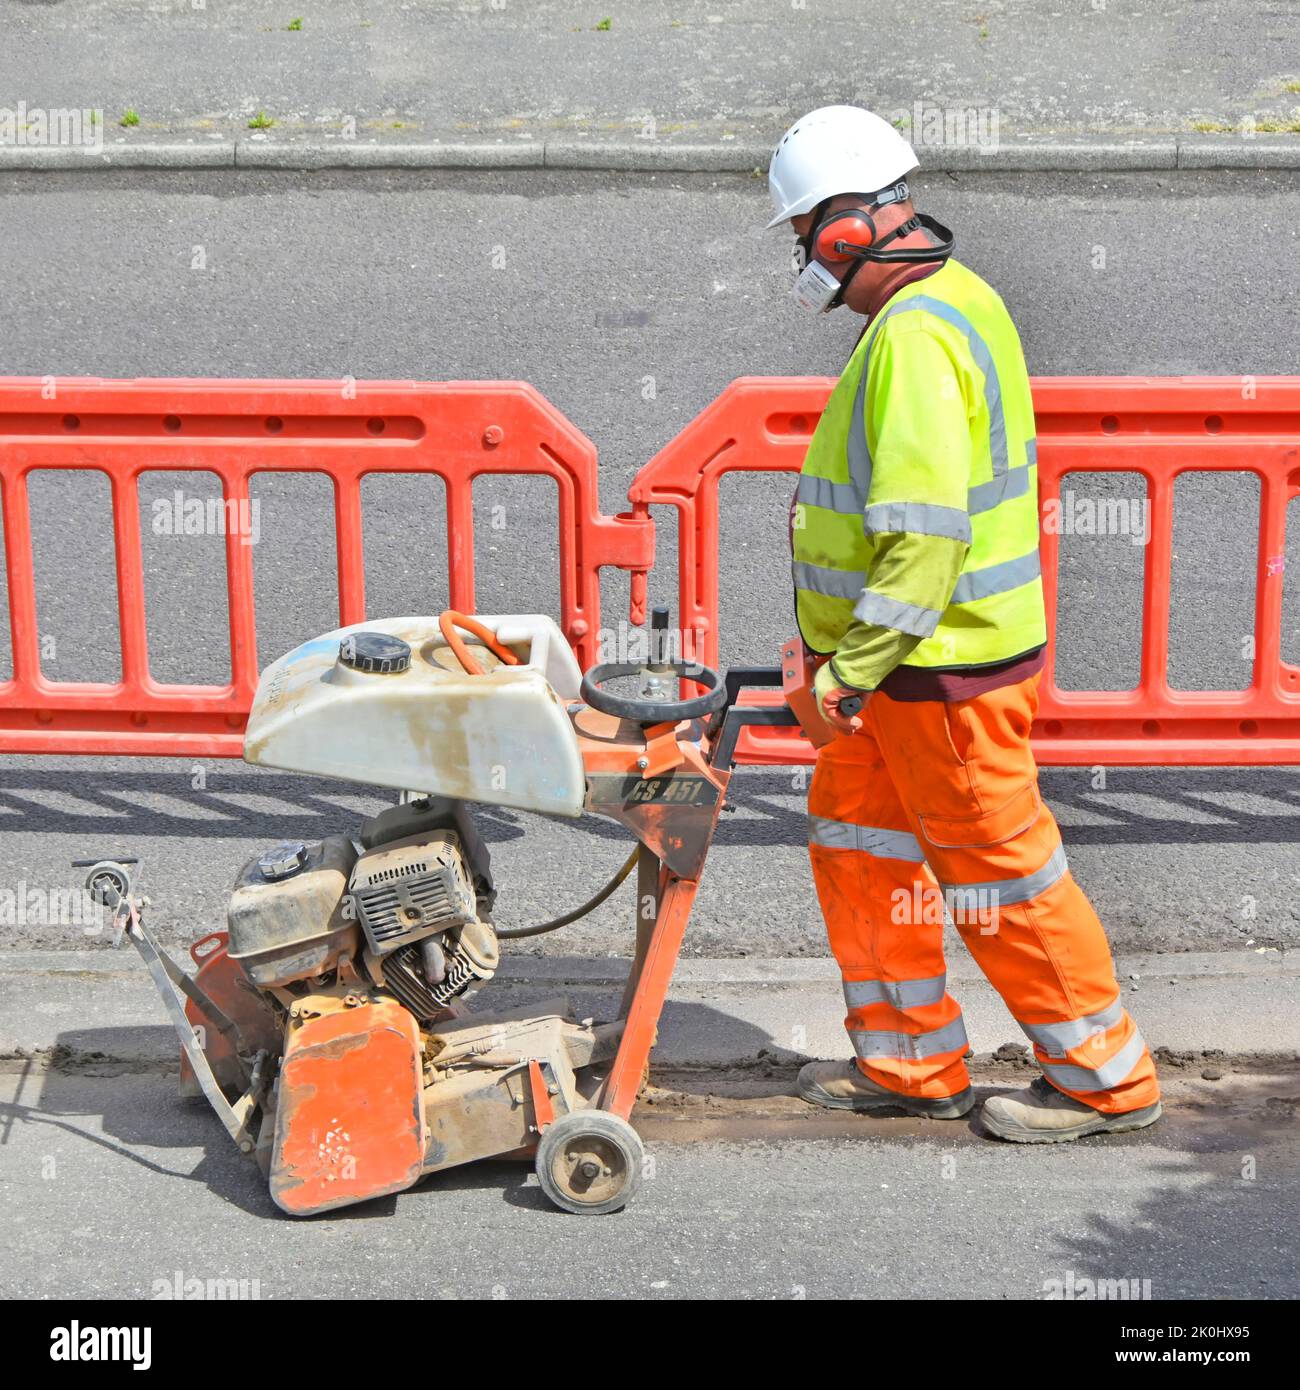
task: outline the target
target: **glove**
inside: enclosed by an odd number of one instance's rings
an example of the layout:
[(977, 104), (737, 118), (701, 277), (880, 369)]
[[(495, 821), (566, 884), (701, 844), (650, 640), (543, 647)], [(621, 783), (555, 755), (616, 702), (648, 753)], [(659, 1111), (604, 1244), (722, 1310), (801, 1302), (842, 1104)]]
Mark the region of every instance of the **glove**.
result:
[(814, 679), (814, 688), (818, 709), (824, 719), (839, 733), (850, 734), (863, 728), (863, 721), (860, 715), (846, 716), (839, 711), (840, 700), (851, 697), (868, 698), (867, 692), (850, 689), (839, 684), (828, 660), (817, 669)]

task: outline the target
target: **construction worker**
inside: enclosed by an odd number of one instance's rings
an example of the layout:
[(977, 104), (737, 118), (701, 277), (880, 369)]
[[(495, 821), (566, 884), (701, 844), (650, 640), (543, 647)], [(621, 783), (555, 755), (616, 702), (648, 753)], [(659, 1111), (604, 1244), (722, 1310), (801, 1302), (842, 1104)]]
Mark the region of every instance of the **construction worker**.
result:
[(1039, 563), (1035, 420), (1017, 329), (997, 293), (953, 257), (953, 237), (940, 223), (914, 212), (907, 177), (919, 164), (908, 142), (882, 118), (856, 107), (832, 106), (813, 112), (788, 129), (773, 153), (768, 178), (776, 212), (768, 227), (791, 223), (798, 239), (796, 302), (817, 313), (845, 305), (868, 321), (809, 444), (792, 510), (791, 542), (798, 625), (807, 649), (827, 655), (814, 681), (819, 710), (838, 735), (821, 749), (809, 791), (810, 859), (831, 947), (841, 970), (854, 1061), (805, 1065), (797, 1082), (803, 1098), (826, 1107), (958, 1118), (973, 1108), (961, 1009), (947, 989), (942, 932), (949, 918), (1029, 1039), (1041, 1073), (1028, 1088), (984, 1102), (984, 1128), (1008, 1141), (1049, 1142), (1145, 1127), (1162, 1113), (1153, 1059), (1120, 997), (1104, 929), (1069, 870), (1056, 820), (1041, 798), (1029, 738), (1047, 637)]

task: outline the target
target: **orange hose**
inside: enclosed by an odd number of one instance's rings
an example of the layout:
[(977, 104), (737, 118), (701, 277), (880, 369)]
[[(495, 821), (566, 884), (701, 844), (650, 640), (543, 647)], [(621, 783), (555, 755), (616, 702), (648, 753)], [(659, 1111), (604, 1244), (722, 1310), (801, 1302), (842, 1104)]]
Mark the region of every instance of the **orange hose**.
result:
[(506, 665), (520, 664), (519, 656), (498, 640), (492, 631), (474, 617), (448, 609), (441, 613), (438, 620), (441, 633), (466, 673), (473, 675), (484, 675), (483, 668), (471, 654), (455, 628), (460, 627), (477, 637)]

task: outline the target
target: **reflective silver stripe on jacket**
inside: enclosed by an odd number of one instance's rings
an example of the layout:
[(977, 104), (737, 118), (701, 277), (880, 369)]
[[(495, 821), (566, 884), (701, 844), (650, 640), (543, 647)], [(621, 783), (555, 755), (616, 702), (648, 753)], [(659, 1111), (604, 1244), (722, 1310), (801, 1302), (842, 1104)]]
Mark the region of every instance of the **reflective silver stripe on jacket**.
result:
[(965, 336), (973, 359), (985, 377), (985, 401), (990, 423), (990, 448), (992, 467), (995, 480), (1008, 472), (1008, 451), (1005, 420), (997, 371), (987, 345), (966, 317), (946, 302), (926, 295), (916, 295), (886, 310), (874, 326), (866, 349), (849, 432), (848, 449), (851, 475), (865, 496), (869, 490), (871, 462), (867, 440), (864, 406), (870, 359), (877, 335), (885, 322), (896, 314), (914, 311), (927, 311), (949, 323)]
[[(801, 474), (797, 487), (797, 502), (815, 506), (843, 515), (857, 515), (865, 510), (865, 498), (856, 483), (837, 483), (825, 478)], [(1032, 458), (1030, 464), (1009, 469), (1006, 473), (967, 489), (967, 517), (987, 513), (1003, 502), (1024, 496), (1029, 491), (1029, 469), (1035, 462)], [(883, 507), (896, 505), (925, 506), (929, 504), (895, 504), (882, 503), (873, 505)], [(882, 531), (890, 528), (878, 526), (871, 529)], [(920, 529), (914, 527), (894, 529)]]
[(917, 863), (924, 862), (925, 855), (916, 837), (908, 832), (858, 824), (817, 816), (809, 815), (809, 843), (829, 848), (859, 850), (875, 857), (897, 859)]
[(1069, 1091), (1088, 1092), (1112, 1089), (1124, 1081), (1139, 1063), (1145, 1051), (1145, 1043), (1140, 1033), (1135, 1030), (1132, 1038), (1110, 1059), (1096, 1068), (1089, 1068), (1067, 1063), (1039, 1062), (1044, 1074), (1058, 1086)]
[(953, 903), (974, 905), (982, 901), (1004, 906), (1030, 901), (1059, 881), (1069, 869), (1063, 846), (1059, 846), (1040, 870), (1018, 878), (964, 885), (942, 884), (943, 892), (951, 911)]
[[(1003, 502), (1024, 496), (1029, 490), (1029, 470), (1037, 464), (1036, 440), (1029, 440), (1026, 446), (1026, 465), (1014, 467), (986, 482), (972, 486), (967, 493), (967, 514), (972, 517), (992, 510)], [(842, 515), (854, 515), (864, 511), (866, 495), (856, 482), (836, 483), (821, 477), (800, 475), (797, 491), (797, 501), (830, 510)]]
[(852, 408), (852, 418), (849, 423), (847, 442), (847, 451), (850, 479), (864, 502), (869, 495), (872, 472), (872, 462), (866, 433), (865, 416), (865, 399), (869, 375), (870, 355), (876, 338), (874, 332), (863, 354), (861, 370)]
[(1017, 589), (1041, 576), (1040, 553), (1036, 547), (1033, 552), (995, 565), (963, 573), (958, 579), (954, 588), (951, 601), (957, 603), (969, 602)]
[(984, 341), (966, 317), (945, 301), (918, 294), (900, 307), (926, 310), (946, 321), (966, 336), (972, 356), (985, 378), (985, 399), (990, 421), (990, 443), (992, 467), (995, 477), (1008, 471), (1008, 454), (1005, 421), (998, 375), (991, 355)]
[(937, 628), (942, 616), (941, 611), (910, 604), (864, 588), (853, 608), (854, 617), (863, 622), (891, 628), (923, 638), (931, 636)]
[(973, 516), (991, 511), (1002, 502), (1023, 496), (1029, 491), (1029, 467), (1017, 467), (985, 483), (979, 484), (967, 490), (967, 512)]
[(1017, 1020), (1027, 1036), (1051, 1056), (1064, 1057), (1071, 1049), (1079, 1047), (1090, 1039), (1110, 1029), (1123, 1019), (1125, 1010), (1118, 996), (1110, 1005), (1095, 1013), (1060, 1022), (1030, 1024)]
[(863, 591), (864, 575), (862, 571), (840, 570), (803, 562), (794, 562), (792, 566), (793, 582), (797, 589), (814, 592), (825, 596), (849, 599), (854, 599)]
[(920, 1060), (967, 1047), (968, 1041), (962, 1017), (958, 1018), (938, 1029), (916, 1034), (885, 1031), (847, 1030), (858, 1057), (863, 1060), (883, 1059), (902, 1060)]
[(863, 523), (864, 534), (895, 533), (921, 534), (953, 539), (969, 545), (972, 538), (969, 516), (966, 511), (958, 508), (934, 504), (895, 501), (878, 503), (866, 507)]
[(903, 981), (843, 981), (843, 991), (847, 1008), (851, 1010), (879, 1003), (888, 1003), (901, 1010), (935, 1004), (943, 1000), (946, 990), (946, 974), (931, 978)]
[(798, 482), (796, 499), (800, 504), (816, 506), (843, 515), (861, 515), (866, 501), (853, 483), (837, 483), (825, 478), (801, 474)]

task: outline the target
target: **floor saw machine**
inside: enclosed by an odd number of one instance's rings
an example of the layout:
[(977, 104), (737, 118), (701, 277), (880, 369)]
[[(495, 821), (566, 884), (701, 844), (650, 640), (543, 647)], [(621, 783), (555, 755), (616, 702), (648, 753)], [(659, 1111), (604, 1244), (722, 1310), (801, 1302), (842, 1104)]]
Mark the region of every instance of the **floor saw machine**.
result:
[[(547, 1198), (567, 1211), (601, 1213), (624, 1207), (642, 1179), (643, 1147), (628, 1119), (644, 1081), (663, 1003), (729, 781), (737, 738), (744, 724), (797, 724), (819, 745), (829, 732), (810, 701), (811, 665), (797, 640), (786, 647), (781, 668), (712, 669), (669, 658), (666, 608), (653, 611), (646, 663), (603, 663), (582, 674), (557, 624), (541, 615), (413, 617), (370, 622), (329, 632), (292, 650), (262, 673), (248, 722), (243, 757), (252, 764), (395, 789), (401, 800), (348, 834), (276, 844), (242, 868), (230, 898), (227, 927), (190, 947), (197, 971), (183, 970), (157, 943), (144, 923), (130, 859), (92, 862), (86, 885), (142, 954), (181, 1039), (182, 1093), (205, 1096), (240, 1150), (260, 1163), (277, 1206), (291, 1215), (308, 1215), (408, 1189), (426, 1175), (493, 1155), (531, 1158)], [(586, 812), (619, 821), (637, 843), (616, 876), (590, 901), (551, 922), (506, 932), (493, 927), (494, 885), (487, 847), (474, 821), (476, 803), (575, 818)], [(633, 961), (616, 1019), (575, 1019), (562, 1000), (493, 1012), (484, 995), (506, 942), (561, 927), (601, 903), (634, 871), (637, 891)], [(737, 700), (746, 685), (777, 688), (751, 705)]]

